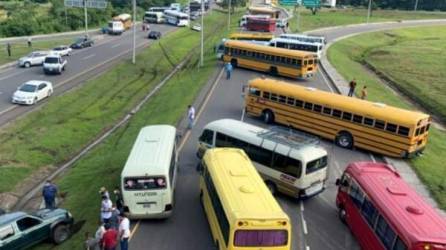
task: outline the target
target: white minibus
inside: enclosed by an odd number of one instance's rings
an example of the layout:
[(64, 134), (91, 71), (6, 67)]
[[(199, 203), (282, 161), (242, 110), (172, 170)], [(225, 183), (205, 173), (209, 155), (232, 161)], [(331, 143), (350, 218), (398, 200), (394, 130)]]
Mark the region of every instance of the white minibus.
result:
[(313, 43), (305, 42), (298, 40), (283, 38), (274, 38), (270, 40), (269, 45), (275, 47), (288, 49), (295, 50), (310, 52), (314, 53), (317, 57), (319, 59), (321, 58), (323, 49), (323, 44), (319, 43)]
[(176, 128), (169, 125), (152, 125), (141, 129), (121, 174), (121, 182), (122, 194), (124, 202), (124, 210), (129, 217), (133, 219), (156, 218), (165, 218), (171, 215), (174, 204), (174, 194), (177, 171)]
[(147, 11), (149, 12), (145, 12), (144, 18), (144, 22), (147, 23), (163, 23), (164, 21), (164, 16), (163, 12), (157, 12)]
[(268, 187), (273, 194), (278, 191), (296, 198), (307, 198), (315, 195), (321, 192), (325, 189), (325, 183), (327, 179), (327, 166), (328, 164), (327, 153), (322, 147), (318, 146), (319, 141), (318, 138), (304, 133), (280, 128), (264, 129), (250, 124), (235, 120), (229, 119), (220, 119), (212, 122), (206, 125), (199, 139), (197, 156), (201, 158), (207, 149), (217, 147), (233, 147), (243, 149), (252, 161)]

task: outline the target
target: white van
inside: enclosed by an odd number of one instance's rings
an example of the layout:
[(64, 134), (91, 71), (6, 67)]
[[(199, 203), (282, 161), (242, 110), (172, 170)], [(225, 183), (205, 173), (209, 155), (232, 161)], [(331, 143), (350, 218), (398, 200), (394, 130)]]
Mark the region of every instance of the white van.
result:
[(206, 125), (199, 139), (197, 155), (200, 159), (207, 149), (217, 147), (233, 147), (243, 149), (248, 156), (252, 161), (268, 187), (273, 194), (277, 191), (291, 196), (295, 198), (307, 198), (315, 195), (321, 192), (325, 189), (327, 177), (328, 160), (326, 150), (318, 146), (319, 140), (317, 137), (292, 130), (285, 130), (278, 127), (270, 129), (264, 129), (250, 124), (235, 120), (229, 119), (220, 119), (212, 122)]
[(174, 196), (177, 168), (176, 130), (175, 127), (168, 125), (154, 125), (145, 127), (141, 129), (128, 158), (121, 175), (121, 185), (124, 204), (124, 210), (129, 217), (133, 219), (165, 218), (171, 215), (174, 205)]

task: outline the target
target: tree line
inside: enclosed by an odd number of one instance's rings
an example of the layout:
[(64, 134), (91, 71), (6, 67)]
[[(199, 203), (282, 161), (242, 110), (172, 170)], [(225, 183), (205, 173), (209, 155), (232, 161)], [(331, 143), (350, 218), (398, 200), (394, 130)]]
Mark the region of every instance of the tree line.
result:
[[(417, 10), (422, 10), (433, 11), (435, 10), (446, 11), (446, 0), (371, 0), (374, 8), (390, 9), (409, 10), (413, 10), (417, 4)], [(337, 0), (337, 4), (343, 5), (362, 6), (368, 6), (369, 0)]]
[[(24, 36), (57, 32), (78, 30), (84, 28), (84, 13), (82, 8), (65, 8), (63, 0), (11, 0), (1, 2), (0, 9), (4, 10), (7, 16), (5, 20), (0, 21), (0, 37)], [(108, 0), (107, 8), (103, 10), (97, 9), (88, 9), (88, 23), (89, 27), (99, 27), (106, 24), (110, 20), (112, 16), (123, 13), (132, 13), (131, 5), (132, 1), (128, 0)], [(138, 13), (142, 13), (150, 7), (157, 6), (165, 6), (175, 1), (173, 0), (137, 0)], [(43, 9), (45, 12), (41, 13)]]

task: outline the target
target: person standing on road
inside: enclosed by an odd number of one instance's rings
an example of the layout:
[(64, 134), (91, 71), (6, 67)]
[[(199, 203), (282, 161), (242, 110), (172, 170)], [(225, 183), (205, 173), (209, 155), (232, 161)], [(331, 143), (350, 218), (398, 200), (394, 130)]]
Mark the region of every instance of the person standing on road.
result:
[(364, 86), (361, 91), (361, 97), (360, 98), (364, 100), (367, 98), (367, 86)]
[(115, 201), (116, 207), (119, 212), (119, 213), (123, 213), (124, 211), (124, 207), (122, 195), (120, 191), (119, 187), (115, 187), (114, 191), (115, 197)]
[(348, 96), (352, 97), (355, 91), (356, 86), (357, 84), (355, 78), (352, 78), (354, 79), (350, 81), (349, 84), (349, 89)]
[(6, 48), (7, 48), (8, 57), (11, 57), (11, 45), (8, 41)]
[(106, 195), (102, 196), (101, 211), (101, 219), (103, 223), (107, 224), (112, 216), (112, 203), (108, 196), (104, 196)]
[(32, 46), (32, 38), (30, 37), (29, 36), (27, 40), (28, 48), (31, 48)]
[(192, 105), (188, 105), (188, 129), (192, 129), (194, 123), (195, 115), (195, 110), (193, 106)]
[(233, 69), (232, 64), (229, 62), (228, 61), (225, 65), (226, 74), (226, 78), (228, 81), (231, 77), (231, 74)]
[(45, 203), (45, 208), (48, 209), (55, 209), (56, 207), (55, 200), (57, 193), (57, 187), (49, 180), (47, 180), (43, 188), (42, 193)]
[(118, 233), (117, 230), (112, 227), (108, 224), (106, 224), (105, 227), (106, 231), (103, 236), (102, 241), (102, 246), (104, 250), (115, 250), (117, 246)]
[(120, 250), (128, 250), (128, 242), (130, 235), (130, 224), (129, 220), (126, 216), (124, 212), (122, 215), (121, 213), (121, 221), (119, 227), (119, 232), (120, 246)]

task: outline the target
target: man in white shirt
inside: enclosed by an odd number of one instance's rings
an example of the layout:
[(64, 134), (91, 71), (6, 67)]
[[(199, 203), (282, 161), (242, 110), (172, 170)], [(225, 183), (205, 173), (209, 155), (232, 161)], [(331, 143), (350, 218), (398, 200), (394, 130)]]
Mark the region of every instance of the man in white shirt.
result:
[(123, 212), (120, 217), (121, 217), (121, 221), (119, 227), (120, 248), (120, 250), (128, 250), (128, 242), (130, 235), (130, 222), (126, 215)]
[(195, 110), (193, 106), (192, 105), (188, 105), (188, 129), (192, 129), (195, 117)]
[(105, 224), (109, 223), (109, 220), (112, 216), (112, 203), (108, 196), (104, 196), (106, 195), (102, 196), (101, 211), (101, 219), (104, 224)]

